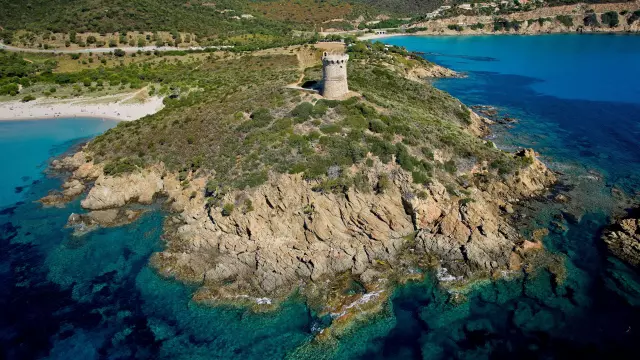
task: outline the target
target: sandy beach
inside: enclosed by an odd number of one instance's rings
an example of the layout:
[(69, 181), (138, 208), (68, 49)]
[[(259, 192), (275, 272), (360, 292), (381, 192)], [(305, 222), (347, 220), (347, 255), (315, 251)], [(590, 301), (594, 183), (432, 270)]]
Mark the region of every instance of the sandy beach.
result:
[(0, 102), (0, 121), (38, 119), (72, 118), (80, 117), (105, 118), (124, 121), (136, 120), (159, 111), (164, 107), (163, 98), (156, 96), (147, 98), (143, 100), (134, 100), (136, 93), (130, 93), (94, 98), (55, 99), (41, 98), (26, 103), (19, 100), (4, 102)]
[(366, 34), (358, 37), (357, 39), (362, 41), (379, 39), (393, 37), (399, 36), (416, 35), (422, 35), (417, 33), (412, 34), (402, 33), (388, 33), (386, 34)]

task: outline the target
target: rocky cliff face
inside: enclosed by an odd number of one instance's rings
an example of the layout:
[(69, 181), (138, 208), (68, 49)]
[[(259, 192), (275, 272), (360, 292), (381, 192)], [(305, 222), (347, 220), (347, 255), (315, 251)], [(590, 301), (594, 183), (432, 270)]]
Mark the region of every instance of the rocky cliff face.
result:
[(631, 216), (617, 221), (603, 232), (602, 239), (612, 253), (621, 259), (634, 266), (640, 266), (640, 211), (636, 210)]
[[(521, 261), (520, 252), (528, 245), (501, 215), (506, 203), (535, 193), (554, 181), (554, 176), (537, 159), (532, 159), (532, 164), (524, 171), (498, 186), (483, 190), (469, 186), (470, 196), (463, 198), (449, 193), (443, 184), (436, 181), (422, 189), (416, 189), (409, 176), (400, 169), (379, 163), (367, 173), (372, 184), (382, 174), (390, 172), (392, 185), (382, 193), (376, 193), (373, 188), (361, 190), (350, 189), (345, 193), (336, 194), (315, 192), (312, 184), (302, 179), (300, 175), (277, 175), (271, 182), (256, 189), (227, 195), (224, 202), (235, 204), (236, 210), (227, 215), (217, 206), (204, 211), (204, 199), (194, 198), (177, 206), (183, 209), (180, 217), (173, 220), (174, 227), (165, 251), (154, 256), (152, 263), (164, 274), (186, 281), (203, 284), (200, 299), (234, 296), (249, 293), (256, 297), (285, 296), (301, 284), (327, 281), (344, 272), (351, 273), (368, 288), (373, 288), (378, 280), (395, 267), (403, 254), (410, 253), (416, 263), (427, 258), (438, 261), (457, 279), (468, 278), (478, 272), (489, 273), (500, 270), (517, 269)], [(534, 156), (532, 151), (515, 156)]]
[[(338, 274), (349, 272), (368, 287), (391, 270), (403, 252), (411, 252), (417, 262), (424, 257), (436, 261), (457, 279), (467, 278), (478, 272), (490, 273), (495, 271), (517, 268), (521, 252), (527, 244), (501, 215), (514, 201), (538, 193), (555, 180), (554, 176), (535, 156), (534, 151), (526, 150), (513, 156), (529, 158), (530, 165), (501, 182), (492, 182), (488, 185), (469, 185), (464, 196), (451, 194), (437, 179), (426, 186), (413, 184), (410, 176), (396, 165), (377, 163), (367, 172), (370, 187), (357, 190), (352, 187), (344, 193), (325, 193), (316, 191), (313, 183), (302, 179), (301, 175), (274, 175), (269, 183), (251, 190), (229, 193), (219, 204), (234, 204), (234, 211), (225, 213), (220, 206), (207, 207), (204, 192), (205, 178), (193, 179), (185, 189), (174, 175), (162, 176), (164, 169), (158, 166), (116, 177), (99, 174), (81, 206), (94, 212), (85, 217), (75, 215), (70, 223), (100, 224), (101, 214), (109, 209), (117, 209), (131, 202), (150, 203), (155, 195), (168, 196), (177, 215), (167, 221), (167, 249), (153, 257), (152, 262), (162, 274), (184, 281), (203, 284), (202, 298), (231, 297), (240, 295), (284, 297), (301, 284), (330, 280)], [(86, 154), (79, 153), (59, 163), (76, 169), (67, 184), (93, 179), (102, 170), (87, 159)], [(390, 176), (390, 185), (383, 191), (374, 189), (380, 176)], [(120, 223), (112, 215), (106, 223)]]
[[(574, 32), (595, 33), (627, 32), (634, 33), (640, 32), (640, 21), (636, 20), (629, 23), (633, 10), (639, 9), (640, 1), (615, 4), (575, 4), (563, 6), (544, 7), (530, 11), (501, 15), (480, 15), (472, 16), (464, 15), (448, 18), (432, 20), (413, 25), (417, 27), (427, 29), (418, 33), (422, 34), (458, 35), (506, 33), (519, 34), (537, 34)], [(589, 14), (589, 10), (595, 11), (599, 22), (602, 14), (608, 11), (620, 12), (625, 11), (624, 15), (619, 15), (619, 25), (612, 27), (606, 25), (588, 26), (584, 25), (584, 18)], [(497, 18), (520, 22), (518, 29), (494, 30), (494, 22)], [(571, 19), (571, 23), (562, 23), (556, 20), (556, 16), (563, 16), (567, 19)], [(454, 25), (460, 26), (462, 28), (448, 27)], [(477, 24), (483, 24), (483, 27), (478, 27)]]

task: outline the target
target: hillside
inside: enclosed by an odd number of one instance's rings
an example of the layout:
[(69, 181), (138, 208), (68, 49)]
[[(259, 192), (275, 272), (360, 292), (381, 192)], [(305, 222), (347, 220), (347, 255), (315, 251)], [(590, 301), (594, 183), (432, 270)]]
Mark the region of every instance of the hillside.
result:
[[(188, 1), (180, 0), (118, 0), (110, 1), (88, 0), (73, 1), (57, 0), (50, 1), (32, 0), (26, 4), (8, 0), (1, 0), (0, 5), (4, 10), (0, 14), (0, 26), (10, 30), (21, 30), (63, 32), (97, 32), (102, 33), (132, 31), (170, 31), (174, 30), (195, 33), (203, 36), (215, 34), (227, 34), (238, 30), (271, 33), (287, 29), (283, 24), (314, 25), (333, 19), (345, 17), (354, 18), (362, 14), (374, 16), (384, 12), (391, 15), (409, 15), (413, 13), (430, 11), (439, 5), (441, 1), (418, 1), (379, 0), (325, 1), (310, 0), (286, 1), (264, 0), (259, 1), (239, 0), (228, 0), (212, 2), (201, 0)], [(252, 14), (254, 18), (235, 18), (243, 14)]]

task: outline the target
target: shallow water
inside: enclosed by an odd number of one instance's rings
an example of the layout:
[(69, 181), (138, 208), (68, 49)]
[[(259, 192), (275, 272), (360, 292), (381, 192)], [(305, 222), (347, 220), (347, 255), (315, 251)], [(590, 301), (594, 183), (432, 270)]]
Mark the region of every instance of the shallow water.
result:
[(0, 178), (0, 207), (6, 206), (18, 201), (23, 197), (20, 193), (34, 181), (41, 177), (42, 172), (46, 167), (48, 159), (68, 150), (70, 146), (82, 138), (88, 138), (101, 133), (117, 124), (117, 122), (110, 120), (86, 119), (75, 118), (71, 119), (39, 120), (4, 121), (0, 122), (0, 154), (2, 154), (2, 165), (5, 170)]
[[(86, 359), (337, 358), (389, 359), (490, 358), (633, 358), (640, 335), (640, 282), (636, 271), (605, 255), (596, 233), (607, 220), (611, 186), (618, 185), (630, 193), (638, 189), (639, 157), (637, 142), (639, 100), (628, 94), (638, 90), (638, 67), (627, 61), (638, 60), (640, 37), (562, 36), (540, 37), (392, 38), (387, 41), (405, 45), (414, 50), (440, 54), (427, 56), (437, 62), (469, 73), (466, 79), (441, 80), (435, 84), (469, 104), (491, 104), (521, 120), (513, 129), (496, 128), (497, 141), (502, 147), (534, 146), (553, 167), (567, 169), (578, 182), (589, 169), (603, 175), (603, 181), (584, 180), (583, 186), (596, 200), (579, 223), (564, 222), (567, 231), (551, 232), (544, 245), (565, 257), (566, 279), (558, 285), (549, 271), (542, 270), (530, 275), (481, 284), (467, 295), (469, 301), (456, 305), (430, 274), (424, 282), (400, 287), (382, 314), (361, 324), (337, 342), (321, 346), (309, 342), (319, 321), (297, 298), (289, 301), (276, 313), (256, 314), (239, 309), (202, 307), (189, 301), (192, 288), (159, 278), (147, 265), (149, 255), (161, 248), (161, 227), (164, 215), (158, 204), (136, 223), (118, 228), (99, 230), (81, 238), (72, 238), (70, 230), (63, 228), (70, 213), (79, 210), (79, 200), (61, 208), (43, 208), (33, 201), (60, 185), (60, 180), (42, 174), (49, 158), (63, 152), (84, 139), (114, 125), (58, 119), (20, 124), (0, 123), (0, 150), (13, 152), (11, 158), (3, 158), (7, 175), (0, 188), (0, 289), (0, 357), (12, 359), (50, 358), (55, 359)], [(572, 69), (577, 62), (603, 82), (596, 90), (573, 84)], [(530, 211), (537, 215), (529, 220), (531, 227), (546, 227), (557, 210), (542, 203)], [(617, 76), (614, 87), (594, 69), (615, 65), (629, 76)], [(552, 69), (546, 69), (539, 57), (555, 59)], [(561, 57), (552, 57), (557, 48), (568, 52)], [(606, 59), (596, 53), (606, 47)], [(593, 56), (584, 56), (585, 49), (594, 52)], [(562, 77), (551, 83), (547, 76)], [(25, 186), (20, 193), (15, 192), (15, 186)]]

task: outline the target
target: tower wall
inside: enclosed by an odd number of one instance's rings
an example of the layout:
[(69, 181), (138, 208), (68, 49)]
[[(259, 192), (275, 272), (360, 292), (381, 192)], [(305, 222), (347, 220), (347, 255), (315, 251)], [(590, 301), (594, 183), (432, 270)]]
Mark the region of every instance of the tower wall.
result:
[(332, 99), (338, 99), (340, 98), (349, 92), (347, 78), (347, 63), (350, 56), (343, 54), (329, 54), (325, 52), (322, 57), (323, 69), (323, 87), (322, 94), (325, 98)]

